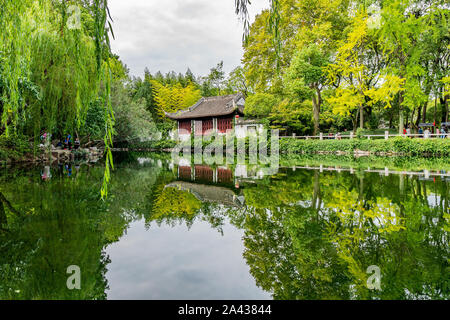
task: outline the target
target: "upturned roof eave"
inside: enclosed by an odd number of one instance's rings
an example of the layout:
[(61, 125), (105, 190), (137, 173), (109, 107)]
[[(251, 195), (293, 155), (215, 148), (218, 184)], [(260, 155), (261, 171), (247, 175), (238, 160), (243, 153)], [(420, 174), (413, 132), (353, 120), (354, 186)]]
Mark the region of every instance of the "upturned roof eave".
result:
[(243, 113), (239, 108), (235, 108), (229, 112), (220, 113), (204, 115), (190, 115), (187, 113), (183, 115), (184, 114), (175, 114), (165, 113), (165, 115), (169, 118), (173, 120), (180, 120), (191, 119), (208, 118), (213, 117), (226, 116), (232, 114), (236, 111), (240, 113), (240, 114), (244, 114)]
[[(165, 116), (173, 120), (193, 119), (204, 118), (223, 116), (230, 115), (236, 111), (242, 114), (244, 114), (242, 110), (240, 110), (240, 106), (237, 105), (229, 111), (226, 111), (218, 113), (214, 113), (202, 115), (192, 115), (191, 113), (200, 105), (208, 99), (203, 97), (196, 102), (197, 103), (185, 110), (179, 111), (175, 113), (170, 113), (164, 112)], [(226, 104), (229, 108), (233, 102), (237, 102), (238, 101), (245, 96), (241, 93), (229, 96), (233, 96), (230, 101)]]

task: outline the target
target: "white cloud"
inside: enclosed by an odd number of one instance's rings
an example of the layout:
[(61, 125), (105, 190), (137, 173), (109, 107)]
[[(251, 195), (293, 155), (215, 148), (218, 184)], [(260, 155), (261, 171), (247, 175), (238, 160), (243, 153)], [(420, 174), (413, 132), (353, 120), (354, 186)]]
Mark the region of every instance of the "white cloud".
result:
[[(242, 41), (243, 26), (235, 14), (234, 0), (167, 0), (163, 1), (151, 0), (109, 0), (111, 14), (114, 21), (113, 26), (116, 39), (112, 41), (112, 49), (130, 69), (131, 75), (142, 76), (145, 66), (153, 73), (160, 71), (165, 73), (173, 70), (184, 73), (188, 67), (197, 75), (206, 75), (211, 67), (224, 60), (224, 69), (228, 72), (240, 64), (242, 56)], [(269, 6), (269, 0), (253, 0), (249, 10), (252, 18), (264, 8)]]

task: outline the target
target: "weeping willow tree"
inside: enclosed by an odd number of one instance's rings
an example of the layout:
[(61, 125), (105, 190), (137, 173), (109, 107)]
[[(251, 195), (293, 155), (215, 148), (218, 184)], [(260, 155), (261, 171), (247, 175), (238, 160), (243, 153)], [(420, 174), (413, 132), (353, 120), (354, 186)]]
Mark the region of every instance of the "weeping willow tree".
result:
[[(277, 72), (279, 71), (280, 65), (281, 41), (279, 30), (279, 26), (281, 22), (280, 5), (280, 0), (269, 0), (270, 6), (270, 12), (268, 20), (266, 24), (269, 30), (273, 35), (273, 42), (274, 50), (276, 57)], [(249, 14), (248, 9), (251, 4), (251, 0), (235, 0), (235, 12), (244, 24), (243, 42), (247, 41), (250, 30), (250, 18)]]
[[(114, 122), (114, 117), (111, 105), (111, 83), (109, 34), (113, 34), (107, 0), (2, 0), (0, 8), (0, 135), (8, 136), (17, 132), (33, 138), (36, 146), (41, 130), (62, 135), (79, 130), (84, 124), (90, 102), (100, 99), (104, 105), (105, 119), (105, 133), (104, 138), (106, 159), (105, 172), (101, 193), (102, 197), (107, 196), (107, 187), (110, 177), (110, 170), (113, 166), (111, 151)], [(247, 9), (250, 0), (235, 0), (236, 12), (244, 21), (244, 36), (248, 34), (249, 18)], [(271, 0), (272, 14), (269, 24), (276, 35), (279, 18), (277, 14), (278, 0)]]
[(102, 197), (107, 196), (107, 186), (110, 176), (110, 169), (113, 165), (111, 151), (114, 120), (110, 99), (111, 85), (109, 33), (112, 33), (107, 0), (68, 1), (64, 0), (2, 0), (0, 11), (0, 110), (1, 114), (0, 135), (8, 135), (19, 132), (34, 138), (35, 146), (42, 129), (61, 136), (78, 130), (83, 126), (90, 103), (99, 98), (103, 101), (105, 116), (105, 134), (104, 138), (106, 159), (105, 173), (101, 193)]

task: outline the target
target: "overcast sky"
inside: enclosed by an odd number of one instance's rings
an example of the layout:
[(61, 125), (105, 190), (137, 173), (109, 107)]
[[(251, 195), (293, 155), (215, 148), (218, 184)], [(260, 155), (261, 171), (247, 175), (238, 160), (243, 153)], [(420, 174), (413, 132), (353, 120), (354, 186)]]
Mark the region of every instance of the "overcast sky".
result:
[[(130, 69), (131, 75), (142, 76), (146, 66), (153, 74), (160, 70), (163, 74), (172, 70), (185, 73), (188, 66), (196, 76), (208, 74), (210, 69), (223, 59), (224, 69), (227, 73), (240, 64), (243, 52), (242, 45), (243, 24), (236, 18), (234, 4), (236, 0), (110, 0), (110, 11), (114, 21), (113, 26), (115, 38), (112, 42), (112, 49)], [(254, 21), (254, 16), (269, 6), (269, 0), (253, 0), (250, 9), (251, 20)]]

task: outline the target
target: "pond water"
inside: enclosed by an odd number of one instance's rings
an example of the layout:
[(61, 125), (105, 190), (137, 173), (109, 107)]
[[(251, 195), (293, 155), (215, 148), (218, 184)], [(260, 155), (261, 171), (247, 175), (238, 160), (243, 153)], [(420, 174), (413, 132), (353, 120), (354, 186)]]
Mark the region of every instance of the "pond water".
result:
[[(100, 165), (78, 164), (29, 168), (7, 167), (0, 169), (0, 299), (448, 299), (450, 295), (449, 243), (450, 227), (450, 165), (445, 163), (377, 164), (377, 160), (345, 164), (339, 158), (323, 161), (316, 159), (286, 161), (276, 170), (262, 166), (239, 164), (216, 166), (171, 161), (170, 155), (122, 153), (115, 156), (116, 169), (113, 173), (107, 201), (98, 200), (104, 168)], [(69, 290), (67, 267), (80, 266), (81, 289)]]

